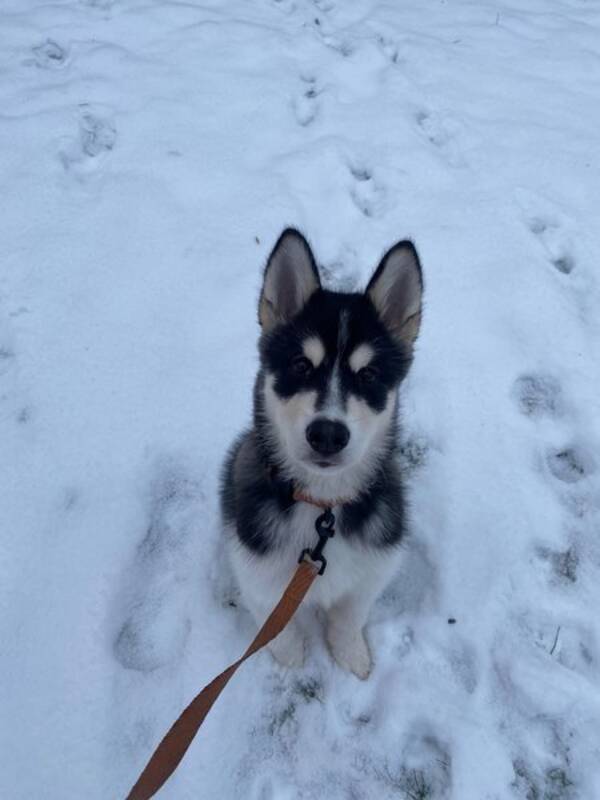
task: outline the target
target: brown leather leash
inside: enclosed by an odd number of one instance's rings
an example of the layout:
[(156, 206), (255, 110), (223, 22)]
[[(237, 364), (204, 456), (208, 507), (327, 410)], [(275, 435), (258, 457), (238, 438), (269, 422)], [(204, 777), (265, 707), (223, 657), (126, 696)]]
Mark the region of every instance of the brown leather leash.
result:
[(324, 511), (314, 523), (320, 540), (316, 546), (301, 553), (298, 567), (275, 608), (243, 655), (202, 689), (183, 711), (157, 747), (139, 778), (127, 796), (126, 800), (150, 800), (174, 772), (182, 759), (211, 708), (235, 672), (246, 660), (273, 640), (286, 626), (298, 608), (316, 577), (323, 574), (326, 564), (323, 552), (327, 540), (334, 535), (335, 518), (330, 507), (339, 503), (317, 501), (299, 491), (294, 491), (294, 500), (311, 503)]

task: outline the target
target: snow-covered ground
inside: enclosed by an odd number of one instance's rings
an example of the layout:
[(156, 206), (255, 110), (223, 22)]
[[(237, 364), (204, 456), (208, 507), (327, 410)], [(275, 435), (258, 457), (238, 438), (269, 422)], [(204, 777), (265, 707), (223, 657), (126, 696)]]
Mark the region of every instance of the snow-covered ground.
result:
[(0, 796), (4, 800), (123, 798), (164, 731), (200, 687), (243, 651), (254, 630), (220, 561), (217, 491), (219, 466), (230, 440), (248, 421), (256, 359), (256, 301), (264, 258), (284, 224), (300, 225), (312, 241), (331, 287), (362, 287), (384, 248), (409, 235), (416, 241), (426, 273), (426, 310), (415, 363), (404, 394), (404, 462), (411, 489), (414, 524), (404, 570), (376, 606), (368, 632), (377, 665), (366, 684), (338, 670), (327, 653), (316, 620), (306, 620), (312, 647), (304, 669), (285, 672), (264, 652), (245, 665), (221, 698), (162, 797), (177, 800), (388, 800), (599, 800), (600, 784), (600, 5), (587, 0), (313, 0), (3, 0), (0, 8)]

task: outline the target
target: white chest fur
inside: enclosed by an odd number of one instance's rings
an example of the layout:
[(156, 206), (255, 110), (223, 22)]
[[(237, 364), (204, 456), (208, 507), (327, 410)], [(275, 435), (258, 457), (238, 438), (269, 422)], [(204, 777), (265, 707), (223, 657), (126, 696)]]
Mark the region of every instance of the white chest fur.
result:
[[(277, 601), (291, 578), (303, 549), (315, 547), (318, 540), (315, 524), (316, 519), (323, 512), (313, 506), (299, 502), (288, 517), (269, 520), (268, 524), (279, 545), (273, 553), (259, 556), (254, 555), (241, 545), (235, 535), (229, 537), (231, 562), (244, 596), (250, 595), (254, 601), (272, 607)], [(304, 603), (319, 605), (327, 610), (341, 598), (354, 593), (376, 595), (380, 592), (396, 570), (401, 552), (399, 548), (386, 548), (382, 550), (365, 547), (358, 539), (343, 537), (337, 514), (335, 535), (328, 541), (324, 552), (327, 562), (325, 573), (316, 580)]]

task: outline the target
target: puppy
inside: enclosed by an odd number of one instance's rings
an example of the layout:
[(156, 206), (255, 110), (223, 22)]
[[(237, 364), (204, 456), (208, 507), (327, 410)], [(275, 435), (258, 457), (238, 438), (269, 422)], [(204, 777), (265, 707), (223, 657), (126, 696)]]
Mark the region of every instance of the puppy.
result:
[[(232, 446), (223, 469), (221, 503), (229, 555), (244, 603), (260, 626), (279, 600), (296, 567), (301, 551), (316, 545), (315, 519), (323, 512), (312, 501), (331, 506), (336, 519), (336, 535), (327, 543), (327, 570), (310, 588), (304, 605), (318, 605), (327, 612), (327, 641), (336, 663), (363, 679), (368, 676), (373, 661), (363, 632), (371, 606), (398, 568), (406, 520), (402, 481), (395, 455), (398, 433), (398, 387), (409, 370), (420, 325), (423, 287), (422, 271), (415, 247), (408, 240), (397, 243), (383, 256), (364, 293), (342, 293), (323, 289), (314, 256), (305, 238), (297, 230), (286, 229), (276, 243), (265, 268), (258, 312), (261, 334), (259, 342), (260, 366), (254, 387), (253, 424)], [(294, 619), (269, 647), (277, 661), (288, 668), (303, 664), (305, 643)]]

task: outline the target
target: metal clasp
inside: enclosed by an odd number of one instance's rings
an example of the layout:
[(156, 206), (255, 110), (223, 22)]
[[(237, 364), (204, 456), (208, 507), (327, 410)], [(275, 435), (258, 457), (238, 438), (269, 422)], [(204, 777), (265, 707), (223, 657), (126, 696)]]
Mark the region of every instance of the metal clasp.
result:
[(327, 565), (327, 561), (323, 554), (323, 552), (329, 538), (333, 537), (335, 533), (335, 517), (331, 509), (327, 508), (315, 521), (315, 527), (318, 537), (318, 541), (315, 547), (311, 549), (307, 548), (303, 550), (299, 558), (299, 563), (309, 558), (315, 562), (319, 562), (321, 566), (317, 575), (323, 575)]

